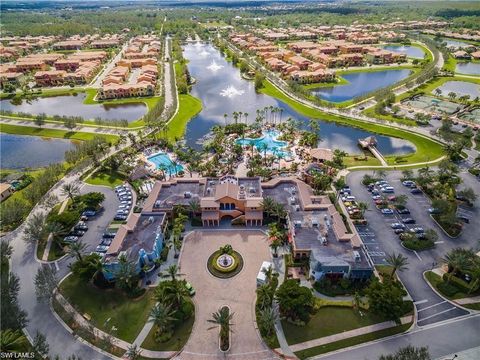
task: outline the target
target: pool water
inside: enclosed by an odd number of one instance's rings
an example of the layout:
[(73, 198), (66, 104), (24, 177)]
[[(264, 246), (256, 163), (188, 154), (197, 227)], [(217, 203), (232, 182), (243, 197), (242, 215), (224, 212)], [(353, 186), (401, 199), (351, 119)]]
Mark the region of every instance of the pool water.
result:
[(290, 152), (283, 149), (287, 146), (287, 142), (278, 140), (279, 132), (272, 130), (267, 131), (263, 132), (263, 136), (259, 138), (251, 138), (237, 139), (235, 143), (242, 145), (253, 145), (261, 154), (266, 150), (266, 154), (273, 154), (283, 158), (290, 156)]
[(164, 153), (159, 153), (146, 158), (155, 165), (157, 169), (162, 169), (166, 172), (170, 174), (176, 174), (178, 173), (184, 169), (182, 165), (180, 164), (174, 164), (168, 154)]

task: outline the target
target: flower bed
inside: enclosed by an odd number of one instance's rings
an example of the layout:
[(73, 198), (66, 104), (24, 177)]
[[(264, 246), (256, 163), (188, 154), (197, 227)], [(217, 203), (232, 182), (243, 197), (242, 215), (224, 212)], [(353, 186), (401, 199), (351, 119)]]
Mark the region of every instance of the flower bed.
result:
[(226, 267), (221, 267), (223, 266), (218, 265), (218, 260), (223, 254), (222, 250), (218, 250), (212, 254), (208, 259), (207, 263), (207, 267), (210, 273), (216, 277), (221, 278), (230, 278), (238, 274), (242, 270), (243, 266), (243, 259), (241, 255), (233, 249), (229, 255), (233, 258), (232, 264)]

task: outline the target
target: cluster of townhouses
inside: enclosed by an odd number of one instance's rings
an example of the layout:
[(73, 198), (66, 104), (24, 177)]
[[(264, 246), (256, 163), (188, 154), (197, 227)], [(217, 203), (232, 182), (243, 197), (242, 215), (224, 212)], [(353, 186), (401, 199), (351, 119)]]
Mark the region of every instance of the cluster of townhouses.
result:
[(98, 97), (103, 99), (144, 96), (150, 96), (154, 94), (158, 75), (158, 59), (161, 49), (161, 44), (157, 37), (150, 35), (134, 37), (124, 51), (122, 58), (116, 63), (114, 68), (106, 75), (102, 82), (102, 86), (99, 90)]
[(176, 206), (183, 205), (187, 207), (192, 201), (199, 202), (202, 225), (211, 229), (221, 224), (251, 228), (258, 228), (264, 224), (263, 200), (269, 197), (284, 205), (287, 213), (288, 240), (291, 244), (294, 259), (310, 261), (311, 276), (318, 280), (325, 276), (333, 278), (346, 277), (357, 280), (369, 279), (373, 272), (373, 266), (366, 253), (360, 237), (353, 226), (349, 231), (341, 217), (327, 195), (316, 196), (309, 185), (295, 177), (287, 178), (278, 178), (262, 183), (259, 178), (239, 178), (229, 175), (219, 178), (179, 178), (155, 184), (140, 213), (132, 213), (125, 224), (119, 229), (108, 250), (105, 258), (107, 277), (111, 280), (120, 255), (124, 255), (136, 262), (139, 270), (146, 265), (152, 265), (161, 252), (164, 232)]
[(345, 39), (324, 40), (316, 42), (305, 40), (278, 45), (269, 40), (250, 34), (243, 34), (233, 33), (230, 38), (231, 42), (240, 48), (256, 55), (270, 69), (280, 73), (286, 78), (302, 83), (329, 82), (335, 80), (335, 72), (331, 68), (355, 66), (362, 66), (366, 64), (387, 64), (405, 62), (407, 59), (405, 54), (388, 51), (372, 45), (379, 42), (377, 37), (356, 35), (356, 43)]
[[(50, 36), (28, 37), (7, 37), (1, 38), (0, 55), (2, 62), (0, 66), (0, 83), (2, 87), (8, 84), (19, 86), (23, 82), (25, 75), (32, 75), (37, 86), (55, 86), (83, 84), (90, 82), (100, 69), (102, 64), (108, 57), (108, 52), (95, 49), (107, 49), (117, 47), (122, 40), (123, 35), (107, 35), (102, 37), (97, 34), (82, 37), (78, 36), (59, 41), (57, 37)], [(59, 52), (48, 52), (52, 50), (68, 52), (67, 54)], [(79, 50), (83, 48), (92, 50)]]

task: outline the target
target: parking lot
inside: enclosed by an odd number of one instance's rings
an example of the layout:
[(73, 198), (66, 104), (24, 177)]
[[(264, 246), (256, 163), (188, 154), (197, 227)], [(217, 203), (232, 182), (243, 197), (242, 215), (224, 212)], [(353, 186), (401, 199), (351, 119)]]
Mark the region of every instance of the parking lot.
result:
[[(436, 294), (422, 278), (422, 273), (439, 265), (443, 256), (450, 248), (458, 246), (457, 239), (451, 239), (444, 235), (431, 218), (428, 210), (431, 206), (429, 199), (423, 193), (412, 194), (409, 188), (401, 184), (401, 172), (390, 172), (386, 179), (394, 189), (394, 193), (384, 194), (388, 196), (405, 194), (408, 198), (406, 206), (411, 213), (402, 215), (395, 212), (390, 215), (384, 215), (376, 208), (372, 195), (361, 182), (365, 172), (353, 172), (347, 178), (347, 182), (356, 201), (368, 203), (369, 207), (364, 216), (369, 224), (365, 226), (357, 226), (357, 230), (364, 243), (369, 254), (376, 265), (386, 264), (386, 254), (400, 253), (407, 257), (409, 262), (408, 269), (400, 273), (399, 276), (415, 303), (418, 313), (418, 326), (423, 326), (468, 314), (468, 312), (453, 305)], [(391, 224), (396, 222), (401, 223), (404, 217), (409, 217), (415, 220), (416, 224), (405, 224), (406, 230), (415, 227), (422, 227), (426, 230), (431, 228), (437, 231), (439, 238), (435, 248), (419, 252), (413, 252), (406, 249), (402, 246), (398, 235), (394, 233)]]

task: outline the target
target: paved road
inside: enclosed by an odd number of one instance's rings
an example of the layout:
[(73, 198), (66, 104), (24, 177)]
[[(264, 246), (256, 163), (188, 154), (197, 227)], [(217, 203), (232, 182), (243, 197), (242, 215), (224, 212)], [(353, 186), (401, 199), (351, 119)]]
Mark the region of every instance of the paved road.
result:
[(95, 88), (100, 88), (103, 80), (108, 73), (114, 68), (116, 64), (122, 57), (124, 52), (128, 46), (128, 42), (126, 42), (122, 47), (115, 57), (112, 58), (108, 64), (104, 67), (102, 71), (90, 85), (90, 87)]
[[(421, 280), (422, 273), (432, 268), (434, 264), (439, 264), (445, 253), (455, 247), (476, 247), (475, 238), (473, 233), (480, 224), (478, 218), (466, 225), (464, 233), (458, 239), (451, 239), (445, 235), (429, 216), (427, 210), (430, 206), (430, 201), (423, 195), (412, 195), (400, 182), (401, 172), (396, 171), (388, 173), (386, 178), (395, 189), (395, 194), (406, 194), (409, 198), (407, 205), (411, 212), (407, 217), (413, 217), (419, 226), (435, 229), (439, 235), (439, 242), (434, 249), (420, 252), (416, 254), (403, 248), (398, 238), (391, 229), (391, 223), (400, 221), (400, 215), (388, 216), (382, 215), (375, 207), (370, 194), (361, 183), (361, 179), (366, 172), (361, 171), (348, 174), (347, 181), (358, 201), (369, 203), (369, 210), (365, 212), (365, 217), (368, 221), (368, 226), (359, 228), (359, 232), (372, 258), (377, 265), (385, 263), (386, 254), (401, 253), (409, 258), (409, 265), (407, 270), (399, 274), (400, 278), (407, 288), (416, 305), (418, 312), (418, 326), (423, 326), (448, 319), (466, 315), (468, 312), (453, 305), (436, 294), (425, 281)], [(478, 200), (474, 210), (478, 213), (479, 202)], [(470, 174), (461, 174), (469, 180), (467, 176), (474, 178)], [(475, 188), (480, 191), (478, 180)]]
[(398, 348), (410, 345), (417, 347), (428, 346), (432, 359), (436, 359), (450, 354), (454, 354), (460, 351), (480, 346), (479, 334), (480, 324), (480, 314), (456, 320), (447, 323), (435, 325), (415, 330), (406, 334), (403, 334), (373, 343), (366, 344), (343, 350), (330, 354), (313, 357), (312, 359), (333, 360), (376, 360), (383, 354), (391, 353), (395, 352)]

